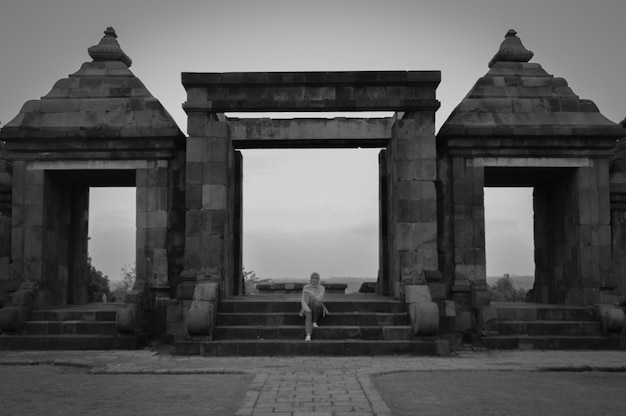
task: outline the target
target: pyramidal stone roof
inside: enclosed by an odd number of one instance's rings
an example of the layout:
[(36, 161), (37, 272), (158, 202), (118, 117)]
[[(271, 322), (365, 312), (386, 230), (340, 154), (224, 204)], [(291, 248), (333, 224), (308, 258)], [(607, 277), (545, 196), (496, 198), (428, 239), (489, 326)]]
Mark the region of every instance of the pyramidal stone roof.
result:
[(499, 50), (489, 63), (489, 70), (486, 75), (480, 78), (464, 99), (453, 111), (438, 133), (438, 137), (520, 137), (590, 136), (619, 138), (626, 135), (626, 130), (604, 117), (592, 101), (579, 98), (568, 85), (567, 81), (549, 74), (539, 64), (527, 62), (533, 57), (533, 53), (525, 48), (514, 30), (509, 30)]
[(108, 27), (99, 44), (89, 48), (88, 52), (93, 61), (84, 63), (78, 71), (67, 78), (57, 81), (50, 92), (40, 99), (26, 102), (17, 116), (3, 127), (0, 133), (0, 139), (36, 138), (46, 139), (55, 138), (82, 137), (96, 139), (155, 137), (174, 137), (183, 135), (173, 119), (157, 99), (153, 97), (143, 84), (129, 69), (133, 61), (121, 50), (114, 28)]

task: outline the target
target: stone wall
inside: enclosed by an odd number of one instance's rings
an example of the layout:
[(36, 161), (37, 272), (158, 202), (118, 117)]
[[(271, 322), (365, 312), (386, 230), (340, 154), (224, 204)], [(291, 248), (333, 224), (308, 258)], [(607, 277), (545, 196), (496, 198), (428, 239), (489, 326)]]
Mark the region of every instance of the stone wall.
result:
[(437, 198), (435, 182), (437, 178), (436, 161), (436, 148), (434, 130), (434, 112), (408, 112), (402, 119), (396, 121), (392, 128), (392, 137), (386, 151), (387, 189), (387, 216), (380, 221), (387, 221), (389, 257), (389, 265), (386, 271), (391, 285), (391, 292), (396, 297), (402, 297), (404, 284), (422, 284), (426, 282), (426, 274), (438, 271), (437, 235)]
[[(611, 222), (612, 256), (612, 263), (615, 281), (614, 280), (615, 287), (614, 291), (620, 298), (622, 302), (626, 299), (626, 140), (622, 139), (616, 147), (614, 156), (611, 162), (610, 171)], [(626, 122), (622, 122), (623, 126)]]
[(210, 114), (194, 113), (189, 116), (186, 167), (186, 209), (185, 254), (184, 260), (185, 272), (199, 279), (209, 279), (221, 282), (220, 293), (232, 293), (234, 285), (232, 280), (234, 260), (233, 256), (235, 189), (235, 153), (231, 142), (228, 123), (213, 119)]
[(591, 304), (601, 302), (602, 292), (615, 285), (611, 259), (611, 236), (609, 207), (608, 161), (595, 160), (592, 166), (578, 168), (563, 172), (551, 182), (546, 181), (545, 185), (535, 187), (534, 201), (535, 221), (535, 247), (536, 277), (534, 292), (534, 301), (545, 303)]

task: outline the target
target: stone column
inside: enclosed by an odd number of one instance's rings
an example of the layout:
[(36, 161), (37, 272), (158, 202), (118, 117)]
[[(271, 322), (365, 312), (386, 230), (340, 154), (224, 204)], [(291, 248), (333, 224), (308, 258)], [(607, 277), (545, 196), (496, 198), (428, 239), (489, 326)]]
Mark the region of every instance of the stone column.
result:
[(434, 111), (405, 113), (404, 118), (395, 122), (392, 128), (392, 136), (387, 152), (387, 169), (389, 180), (389, 213), (390, 277), (395, 297), (402, 298), (402, 285), (407, 284), (424, 284), (428, 274), (437, 274), (438, 268), (437, 239), (437, 199), (435, 183), (437, 174), (436, 163), (436, 145), (434, 131)]
[(169, 297), (167, 242), (169, 222), (169, 216), (170, 176), (167, 161), (149, 162), (146, 168), (136, 169), (136, 216), (137, 232), (136, 275), (137, 281), (142, 281), (147, 283), (151, 290), (158, 297)]
[(234, 189), (234, 152), (230, 137), (228, 122), (219, 121), (215, 115), (198, 112), (189, 114), (186, 166), (186, 225), (185, 238), (184, 275), (188, 278), (195, 275), (197, 279), (207, 279), (220, 282), (220, 295), (230, 294), (233, 287), (232, 276), (233, 271), (232, 248)]
[(456, 330), (462, 332), (473, 328), (475, 311), (489, 304), (489, 299), (486, 282), (485, 230), (484, 207), (484, 166), (474, 166), (472, 159), (457, 157), (452, 159), (453, 182), (451, 187), (453, 200), (452, 225), (454, 264), (454, 276), (451, 288), (451, 294), (456, 306), (456, 315), (455, 324)]
[(237, 294), (241, 295), (245, 294), (245, 285), (242, 272), (243, 264), (243, 157), (241, 152), (236, 151), (234, 161), (234, 190), (233, 194), (234, 200), (234, 212), (232, 237), (233, 249), (232, 247), (233, 259), (233, 294)]
[(388, 228), (390, 224), (388, 219), (389, 211), (389, 199), (388, 195), (389, 177), (387, 169), (387, 151), (383, 149), (379, 154), (379, 269), (377, 285), (377, 293), (381, 295), (390, 295), (392, 292), (392, 287), (390, 287), (390, 278), (392, 271), (389, 259), (389, 248), (391, 243)]
[[(574, 194), (576, 211), (575, 215), (576, 233), (572, 235), (571, 243), (575, 268), (579, 272), (575, 280), (569, 283), (565, 301), (569, 303), (579, 304), (606, 303), (602, 297), (604, 292), (610, 291), (616, 285), (613, 277), (611, 257), (611, 242), (609, 172), (607, 160), (595, 159), (592, 166), (576, 169), (576, 185)], [(565, 272), (563, 278), (567, 278)]]
[[(45, 276), (44, 269), (44, 240), (45, 236), (44, 223), (44, 170), (27, 170), (27, 162), (20, 161), (13, 164), (13, 196), (11, 246), (11, 254), (12, 258), (11, 271), (13, 277), (43, 285)], [(44, 299), (36, 299), (35, 305), (45, 304)]]
[(453, 182), (454, 214), (453, 212), (455, 269), (454, 280), (454, 285), (460, 285), (471, 284), (486, 280), (485, 237), (484, 198), (484, 166), (474, 166), (471, 159), (455, 158), (453, 162), (454, 178)]

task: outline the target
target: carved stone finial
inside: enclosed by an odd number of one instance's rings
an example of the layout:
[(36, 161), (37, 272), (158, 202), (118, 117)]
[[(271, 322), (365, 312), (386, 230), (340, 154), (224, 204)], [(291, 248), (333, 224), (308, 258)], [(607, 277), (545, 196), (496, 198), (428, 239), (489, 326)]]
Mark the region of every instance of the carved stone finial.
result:
[(516, 36), (517, 32), (511, 28), (505, 36), (505, 40), (501, 44), (499, 50), (491, 60), (488, 65), (490, 69), (496, 62), (528, 62), (534, 55), (532, 51), (526, 49), (523, 45), (520, 39)]
[(99, 44), (88, 48), (88, 52), (91, 58), (95, 61), (120, 61), (124, 63), (130, 68), (132, 61), (122, 50), (116, 39), (117, 37), (115, 30), (111, 27), (108, 27), (104, 32), (105, 36), (100, 40)]

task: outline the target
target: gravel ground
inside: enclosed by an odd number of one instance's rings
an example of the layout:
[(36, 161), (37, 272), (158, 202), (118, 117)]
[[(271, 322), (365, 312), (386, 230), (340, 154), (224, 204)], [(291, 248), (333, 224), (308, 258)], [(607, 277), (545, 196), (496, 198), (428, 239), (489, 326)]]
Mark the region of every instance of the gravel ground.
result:
[(386, 404), (392, 411), (394, 416), (417, 415), (423, 416), (440, 415), (452, 416), (497, 415), (535, 416), (539, 415), (562, 416), (594, 415), (613, 416), (626, 414), (626, 373), (593, 371), (577, 372), (486, 371), (451, 371), (427, 372), (398, 372), (373, 377), (373, 382)]
[(254, 378), (252, 374), (158, 375), (110, 375), (88, 374), (86, 369), (71, 367), (40, 365), (32, 366), (0, 366), (0, 416), (60, 415), (132, 415), (136, 416), (147, 415), (153, 416), (168, 415), (233, 415), (241, 405), (248, 387)]

